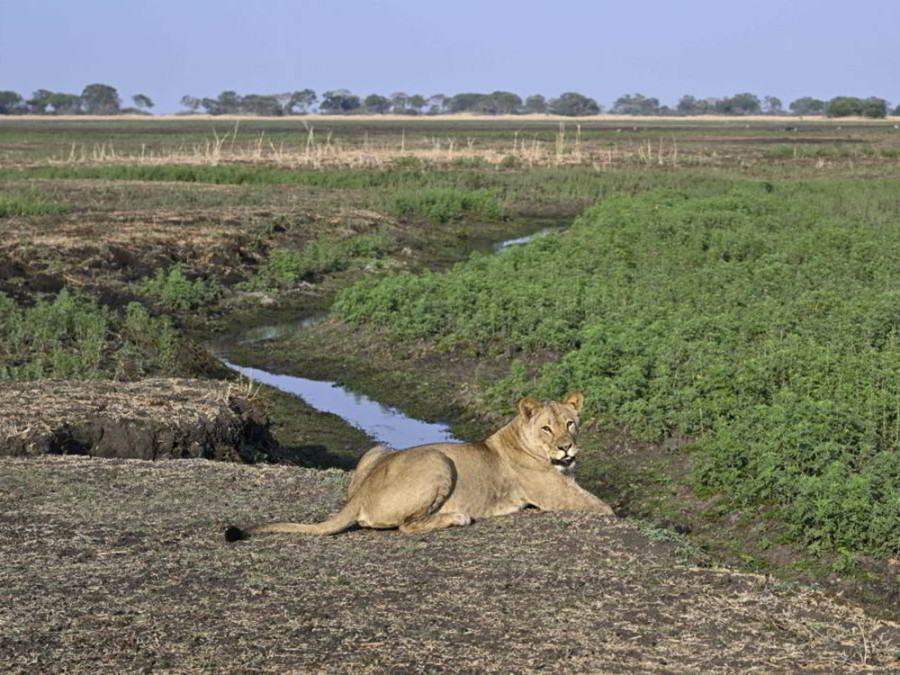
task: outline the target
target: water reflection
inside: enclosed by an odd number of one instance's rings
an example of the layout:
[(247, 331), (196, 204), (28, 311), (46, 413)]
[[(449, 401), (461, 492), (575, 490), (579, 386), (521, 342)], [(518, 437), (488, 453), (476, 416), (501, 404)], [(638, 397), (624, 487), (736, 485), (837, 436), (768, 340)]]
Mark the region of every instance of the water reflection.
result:
[(399, 410), (384, 406), (365, 396), (348, 390), (332, 382), (320, 381), (286, 375), (276, 374), (253, 368), (245, 367), (223, 360), (224, 364), (231, 369), (255, 380), (300, 397), (311, 406), (321, 411), (336, 414), (352, 425), (361, 429), (382, 443), (396, 449), (437, 442), (459, 442), (452, 434), (448, 425), (440, 423), (429, 423), (411, 418)]
[(508, 249), (514, 246), (525, 244), (538, 238), (552, 234), (557, 234), (567, 229), (564, 227), (548, 227), (529, 235), (496, 243), (492, 247), (493, 252), (499, 253)]
[(278, 324), (264, 325), (243, 331), (237, 339), (233, 340), (233, 344), (251, 344), (271, 340), (287, 334), (293, 333), (316, 324), (322, 321), (328, 316), (327, 312), (322, 312), (305, 317), (302, 319)]
[[(448, 425), (441, 423), (429, 423), (414, 419), (396, 409), (384, 406), (366, 396), (352, 392), (332, 382), (312, 380), (304, 378), (277, 374), (235, 364), (223, 359), (223, 363), (231, 369), (255, 380), (300, 397), (312, 407), (322, 411), (335, 414), (364, 431), (382, 443), (396, 449), (437, 442), (458, 442), (451, 433)], [(251, 344), (275, 339), (284, 335), (296, 332), (323, 320), (328, 313), (319, 313), (295, 321), (256, 327), (222, 340), (216, 352), (227, 353), (227, 344)], [(524, 244), (541, 237), (562, 232), (566, 227), (547, 227), (531, 234), (497, 243), (491, 247), (494, 253), (500, 253), (514, 246)]]

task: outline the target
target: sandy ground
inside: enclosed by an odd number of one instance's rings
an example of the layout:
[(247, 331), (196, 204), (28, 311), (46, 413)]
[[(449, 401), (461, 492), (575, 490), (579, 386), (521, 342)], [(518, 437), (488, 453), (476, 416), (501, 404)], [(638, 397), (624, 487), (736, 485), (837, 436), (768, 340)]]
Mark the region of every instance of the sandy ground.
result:
[(273, 536), (227, 545), (220, 536), (225, 523), (247, 524), (275, 519), (319, 520), (334, 509), (346, 491), (349, 473), (278, 466), (247, 466), (198, 460), (148, 462), (47, 456), (39, 459), (0, 458), (0, 650), (4, 672), (375, 672), (840, 673), (900, 671), (900, 626), (867, 617), (861, 610), (817, 591), (782, 586), (765, 577), (697, 567), (671, 543), (649, 540), (630, 522), (586, 514), (526, 512), (447, 531), (414, 535), (360, 530), (329, 538)]

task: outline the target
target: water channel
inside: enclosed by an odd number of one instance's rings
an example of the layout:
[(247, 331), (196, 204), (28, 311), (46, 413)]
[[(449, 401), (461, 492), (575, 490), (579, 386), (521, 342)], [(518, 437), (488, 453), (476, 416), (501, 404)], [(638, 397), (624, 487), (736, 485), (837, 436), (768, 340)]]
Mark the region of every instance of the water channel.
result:
[[(396, 449), (437, 442), (457, 441), (447, 424), (425, 422), (411, 417), (396, 408), (389, 407), (336, 383), (274, 373), (241, 365), (229, 359), (228, 345), (243, 345), (263, 342), (302, 330), (323, 320), (328, 313), (317, 313), (286, 322), (257, 326), (226, 337), (216, 342), (212, 351), (228, 368), (254, 380), (299, 397), (314, 409), (338, 415), (350, 424), (361, 429), (379, 442)], [(563, 227), (545, 227), (529, 235), (495, 243), (491, 246), (494, 254), (500, 254), (514, 246), (524, 244), (537, 238), (557, 234), (567, 229)]]

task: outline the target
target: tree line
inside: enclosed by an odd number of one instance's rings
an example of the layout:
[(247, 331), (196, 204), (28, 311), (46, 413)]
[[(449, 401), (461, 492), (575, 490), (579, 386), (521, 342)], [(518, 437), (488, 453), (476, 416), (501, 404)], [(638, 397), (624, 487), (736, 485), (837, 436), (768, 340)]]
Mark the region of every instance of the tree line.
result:
[[(507, 90), (488, 93), (461, 93), (451, 96), (440, 94), (429, 96), (396, 92), (387, 96), (375, 93), (360, 97), (345, 89), (330, 90), (318, 95), (312, 88), (277, 94), (239, 94), (233, 91), (224, 91), (216, 98), (185, 96), (180, 101), (185, 113), (242, 114), (269, 116), (301, 115), (310, 113), (431, 115), (462, 112), (470, 112), (488, 115), (517, 114), (551, 114), (567, 116), (595, 115), (605, 111), (595, 99), (576, 92), (567, 92), (549, 99), (538, 93), (524, 98)], [(620, 96), (608, 110), (611, 114), (641, 116), (731, 115), (787, 114), (834, 117), (855, 116), (884, 119), (889, 113), (900, 116), (900, 104), (892, 110), (885, 99), (877, 97), (863, 98), (839, 96), (826, 101), (807, 96), (796, 99), (786, 107), (777, 96), (760, 97), (751, 93), (739, 93), (729, 97), (696, 98), (692, 95), (683, 95), (675, 106), (662, 105), (658, 98), (637, 93)], [(131, 96), (133, 105), (125, 108), (117, 90), (108, 84), (89, 84), (78, 94), (37, 89), (28, 100), (15, 91), (0, 91), (0, 114), (104, 114), (149, 113), (155, 103), (143, 93)]]

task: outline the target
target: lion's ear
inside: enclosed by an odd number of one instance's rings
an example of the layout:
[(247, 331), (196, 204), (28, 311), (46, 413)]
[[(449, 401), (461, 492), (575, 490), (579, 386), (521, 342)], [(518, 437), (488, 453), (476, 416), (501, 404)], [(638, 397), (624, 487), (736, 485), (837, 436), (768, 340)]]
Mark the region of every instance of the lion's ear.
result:
[(523, 418), (529, 419), (541, 405), (541, 403), (533, 398), (525, 397), (518, 402), (518, 409)]
[(562, 403), (574, 409), (576, 413), (580, 413), (582, 409), (584, 400), (584, 395), (580, 392), (573, 392), (566, 396)]

